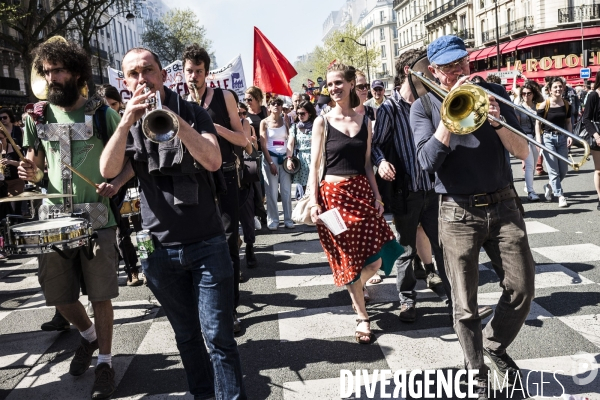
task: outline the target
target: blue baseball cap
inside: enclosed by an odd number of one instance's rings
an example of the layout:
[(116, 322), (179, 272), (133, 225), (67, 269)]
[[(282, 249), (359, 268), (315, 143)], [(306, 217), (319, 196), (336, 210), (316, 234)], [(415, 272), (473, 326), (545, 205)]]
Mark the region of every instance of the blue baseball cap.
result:
[(443, 65), (451, 63), (460, 59), (468, 55), (463, 40), (456, 36), (452, 35), (445, 35), (436, 39), (427, 46), (427, 56), (430, 63), (438, 65)]

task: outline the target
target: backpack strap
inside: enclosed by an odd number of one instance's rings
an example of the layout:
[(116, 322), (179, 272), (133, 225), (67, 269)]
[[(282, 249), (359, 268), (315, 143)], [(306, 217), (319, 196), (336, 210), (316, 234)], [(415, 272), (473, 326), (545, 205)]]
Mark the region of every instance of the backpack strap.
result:
[(109, 139), (108, 134), (108, 129), (107, 124), (106, 117), (108, 106), (106, 105), (101, 105), (96, 111), (93, 116), (95, 125), (98, 132), (100, 138), (105, 147)]
[(422, 100), (422, 104), (425, 112), (428, 119), (431, 120), (432, 116), (432, 104), (428, 94), (423, 95), (425, 96), (420, 97)]

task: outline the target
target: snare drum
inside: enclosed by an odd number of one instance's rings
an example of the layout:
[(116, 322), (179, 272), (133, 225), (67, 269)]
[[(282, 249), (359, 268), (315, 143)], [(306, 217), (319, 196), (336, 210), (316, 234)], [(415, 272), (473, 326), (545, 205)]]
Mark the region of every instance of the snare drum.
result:
[(8, 251), (14, 254), (40, 254), (52, 252), (54, 247), (63, 250), (78, 248), (87, 244), (91, 235), (93, 230), (90, 224), (87, 220), (82, 218), (62, 217), (53, 219), (30, 222), (14, 225), (9, 227), (9, 239), (6, 247)]
[(126, 217), (137, 215), (140, 213), (140, 200), (138, 191), (134, 189), (128, 189), (125, 198), (121, 207), (120, 212), (121, 216)]

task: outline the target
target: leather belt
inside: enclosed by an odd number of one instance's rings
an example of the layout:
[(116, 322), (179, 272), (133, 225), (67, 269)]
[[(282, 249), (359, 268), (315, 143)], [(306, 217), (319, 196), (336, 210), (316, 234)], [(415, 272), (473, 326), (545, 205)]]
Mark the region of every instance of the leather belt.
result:
[(513, 198), (517, 197), (516, 193), (510, 186), (493, 193), (486, 193), (474, 195), (442, 195), (442, 201), (452, 201), (458, 203), (465, 203), (472, 207), (479, 207), (497, 203)]

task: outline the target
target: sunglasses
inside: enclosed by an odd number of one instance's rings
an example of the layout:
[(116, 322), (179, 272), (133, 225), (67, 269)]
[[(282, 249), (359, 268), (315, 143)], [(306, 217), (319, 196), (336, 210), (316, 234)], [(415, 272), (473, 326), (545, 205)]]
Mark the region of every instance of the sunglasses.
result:
[(362, 90), (367, 90), (369, 87), (369, 85), (367, 84), (357, 84), (356, 87), (358, 90), (364, 91)]
[(531, 92), (522, 92), (522, 96), (528, 96), (534, 94)]
[(272, 102), (271, 104), (272, 106), (281, 107), (283, 106), (283, 103), (279, 102)]
[(247, 116), (247, 112), (245, 111), (242, 112), (241, 110), (239, 113), (238, 111), (238, 115), (241, 117), (243, 117)]
[(3, 116), (1, 116), (0, 119), (2, 120), (9, 119), (9, 116), (5, 115)]
[(306, 115), (308, 114), (305, 112), (297, 112), (297, 115), (301, 117), (305, 116)]
[(253, 100), (253, 98), (244, 98), (244, 101), (247, 102), (252, 102)]

